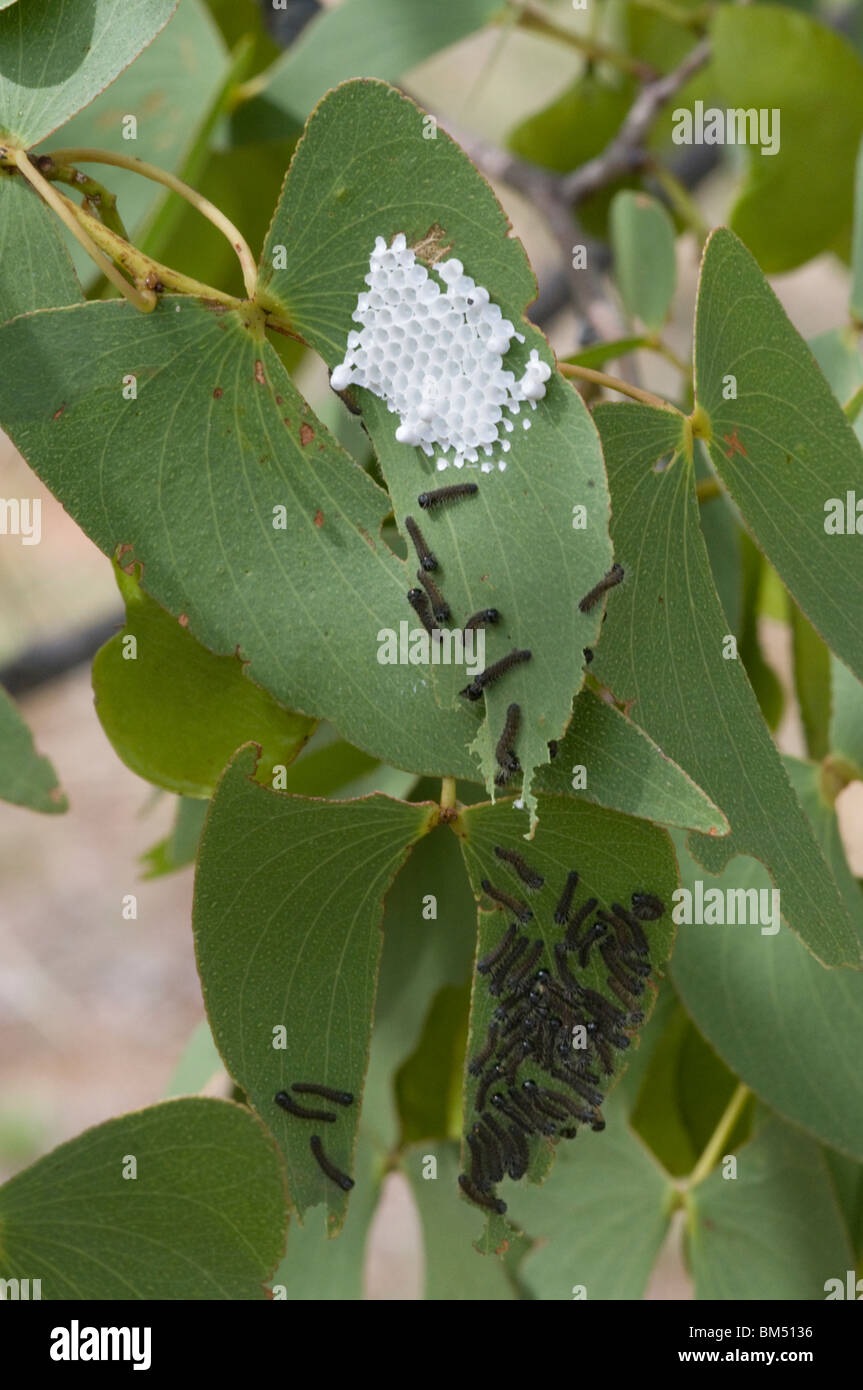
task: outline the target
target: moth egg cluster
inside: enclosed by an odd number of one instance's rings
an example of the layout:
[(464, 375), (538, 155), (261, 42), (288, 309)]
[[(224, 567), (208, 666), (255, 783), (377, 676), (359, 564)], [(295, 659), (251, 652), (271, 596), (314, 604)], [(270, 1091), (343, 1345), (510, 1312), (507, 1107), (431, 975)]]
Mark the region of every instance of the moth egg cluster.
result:
[[(361, 326), (348, 334), (346, 357), (331, 373), (331, 385), (339, 391), (353, 385), (364, 387), (385, 401), (390, 412), (399, 416), (395, 439), (437, 459), (437, 468), (473, 466), (490, 473), (496, 446), (503, 455), (510, 451), (511, 418), (526, 402), (532, 410), (544, 396), (551, 369), (533, 349), (521, 378), (504, 368), (503, 359), (514, 340), (525, 341), (482, 286), (465, 274), (462, 263), (454, 257), (438, 264), (434, 280), (400, 233), (389, 248), (383, 237), (377, 237), (365, 281), (369, 289), (359, 295), (352, 320)], [(505, 470), (507, 460), (498, 457), (497, 468)]]

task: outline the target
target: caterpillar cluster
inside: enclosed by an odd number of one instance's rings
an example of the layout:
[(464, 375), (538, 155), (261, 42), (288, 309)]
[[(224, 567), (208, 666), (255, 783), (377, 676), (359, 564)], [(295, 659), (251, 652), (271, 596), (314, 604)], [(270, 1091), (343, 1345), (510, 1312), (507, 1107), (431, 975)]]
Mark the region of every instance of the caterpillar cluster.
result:
[[(274, 1098), (274, 1102), (295, 1118), (333, 1124), (336, 1119), (335, 1113), (321, 1109), (313, 1109), (299, 1103), (286, 1091), (279, 1091)], [(343, 1191), (350, 1191), (354, 1185), (354, 1180), (335, 1166), (324, 1151), (320, 1135), (314, 1134), (310, 1138), (310, 1150), (323, 1173)], [(290, 1087), (294, 1093), (316, 1096), (342, 1106), (351, 1106), (354, 1098), (352, 1093), (331, 1088), (320, 1083), (295, 1083)]]
[[(534, 1138), (574, 1138), (583, 1124), (598, 1132), (604, 1128), (602, 1077), (612, 1076), (615, 1054), (630, 1047), (629, 1030), (644, 1021), (637, 1006), (650, 972), (649, 946), (643, 924), (659, 920), (666, 908), (655, 894), (633, 892), (629, 909), (616, 902), (605, 912), (592, 897), (572, 910), (580, 874), (570, 871), (554, 910), (555, 925), (565, 928), (563, 939), (554, 945), (554, 969), (545, 956), (545, 942), (521, 931), (533, 920), (533, 911), (525, 902), (483, 880), (483, 891), (515, 917), (493, 949), (477, 963), (477, 972), (487, 979), (489, 994), (501, 1001), (494, 1011), (483, 1047), (469, 1062), (468, 1073), (479, 1080), (473, 1104), (477, 1117), (465, 1137), (470, 1154), (469, 1170), (458, 1177), (467, 1198), (483, 1208), (503, 1215), (507, 1207), (493, 1189), (506, 1176), (516, 1181), (527, 1173)], [(598, 951), (607, 971), (606, 982), (621, 1003), (620, 1007), (572, 975), (572, 958), (585, 971), (592, 951)], [(518, 852), (496, 845), (495, 856), (516, 874), (529, 892), (539, 892), (545, 880)], [(588, 1045), (577, 1049), (573, 1038), (577, 1029)], [(519, 1078), (522, 1068), (529, 1068), (532, 1074)]]

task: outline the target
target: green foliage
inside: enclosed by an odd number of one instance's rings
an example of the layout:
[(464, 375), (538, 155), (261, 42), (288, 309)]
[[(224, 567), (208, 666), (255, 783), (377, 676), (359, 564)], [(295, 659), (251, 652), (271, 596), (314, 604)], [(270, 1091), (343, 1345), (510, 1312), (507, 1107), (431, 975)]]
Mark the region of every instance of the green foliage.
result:
[(0, 686), (0, 800), (48, 814), (62, 813), (68, 809), (67, 799), (60, 789), (56, 772), (48, 759), (38, 755), (35, 749), (32, 734), (7, 693)]
[(845, 39), (817, 21), (773, 4), (746, 8), (722, 4), (716, 8), (711, 28), (714, 50), (714, 70), (723, 107), (781, 112), (780, 145), (775, 154), (763, 155), (757, 144), (747, 147), (748, 178), (732, 212), (731, 224), (768, 274), (792, 269), (827, 248), (847, 252), (851, 232), (854, 164), (863, 128), (863, 64)]
[[(358, 1301), (367, 1296), (366, 1250), (392, 1181), (416, 1206), (428, 1301), (641, 1299), (667, 1241), (702, 1299), (817, 1299), (863, 1255), (863, 898), (839, 831), (837, 796), (863, 773), (863, 584), (856, 510), (863, 507), (863, 73), (856, 20), (801, 3), (748, 6), (669, 0), (606, 6), (595, 26), (497, 0), (352, 0), (324, 8), (281, 54), (254, 0), (0, 0), (0, 424), (72, 519), (114, 564), (127, 620), (93, 662), (96, 712), (117, 755), (155, 789), (177, 792), (169, 831), (137, 861), (148, 880), (195, 864), (194, 936), (207, 1016), (190, 1037), (159, 1106), (109, 1121), (45, 1156), (0, 1188), (0, 1279), (42, 1277), (44, 1298)], [(367, 389), (328, 390), (327, 373), (343, 359), (375, 239), (400, 233), (428, 270), (454, 256), (519, 331), (504, 365), (519, 377), (532, 350), (551, 369), (546, 394), (472, 500), (421, 514), (455, 626), (493, 603), (485, 664), (518, 647), (532, 655), (469, 703), (463, 666), (382, 662), (381, 644), (407, 620), (417, 564), (405, 525), (424, 489), (462, 479), (395, 439), (396, 417)], [(512, 918), (482, 881), (528, 902), (529, 926), (574, 1015), (617, 1003), (607, 946), (564, 972), (553, 953), (566, 931), (553, 912), (574, 868), (575, 903), (626, 904), (647, 890), (666, 906), (644, 929), (650, 952), (638, 1008), (604, 1056), (592, 1024), (606, 1130), (532, 1138), (525, 1179), (498, 1183), (508, 1211), (488, 1213), (460, 1192), (479, 1081), (469, 1070), (500, 1000), (475, 962), (497, 944)], [(778, 152), (728, 151), (708, 202), (694, 186), (707, 154), (672, 144), (676, 114), (696, 102), (781, 114)], [(851, 260), (849, 315), (806, 345), (764, 279), (827, 250)], [(47, 813), (66, 809), (55, 773), (0, 690), (0, 798)], [(571, 297), (553, 338), (571, 351), (566, 368), (528, 315), (538, 282), (497, 196), (499, 179), (528, 194), (514, 209), (545, 269), (552, 245)], [(693, 373), (661, 338), (688, 259), (682, 227), (706, 244), (696, 302)], [(596, 372), (643, 349), (675, 365), (675, 403)], [(529, 1017), (515, 1013), (520, 1077), (542, 1078), (532, 1032), (562, 1027), (544, 1008), (556, 987), (532, 972)], [(145, 295), (119, 302), (69, 229), (77, 220)], [(29, 1114), (4, 1126), (0, 1159), (29, 1161), (40, 1129)], [(501, 729), (514, 702), (523, 782), (498, 778)], [(468, 38), (415, 80), (435, 97), (432, 115), (389, 84)], [(799, 714), (809, 761), (781, 757), (771, 732)], [(546, 59), (562, 30), (567, 54), (585, 48), (554, 96)], [(119, 240), (110, 206), (67, 165), (94, 166), (130, 235)], [(181, 196), (140, 175), (139, 158), (182, 178)], [(592, 193), (573, 204), (568, 174), (591, 162)], [(351, 1092), (351, 1104), (292, 1091), (299, 1081)], [(791, 654), (791, 708), (774, 642), (781, 627)], [(16, 531), (13, 500), (0, 498), (0, 543)], [(570, 265), (583, 228), (591, 240), (586, 274)], [(595, 405), (601, 383), (640, 402)], [(54, 195), (15, 158), (30, 148)], [(543, 878), (529, 894), (513, 854)], [(444, 132), (451, 121), (480, 167)], [(217, 1086), (243, 1103), (204, 1099)]]
[(142, 51), (170, 19), (179, 0), (95, 0), (85, 5), (64, 3), (62, 42), (58, 44), (56, 0), (28, 0), (20, 9), (0, 16), (0, 133), (23, 147), (33, 146), (84, 107)]
[(261, 748), (261, 776), (270, 781), (276, 767), (291, 763), (316, 727), (314, 721), (287, 711), (244, 677), (241, 660), (213, 655), (142, 591), (135, 575), (115, 566), (118, 584), (126, 605), (126, 626), (99, 651), (92, 666), (96, 711), (112, 746), (128, 767), (152, 783), (187, 797), (209, 798), (227, 761), (241, 744), (254, 740)]
[(610, 209), (610, 231), (614, 260), (615, 279), (624, 307), (628, 314), (641, 320), (650, 332), (659, 333), (668, 315), (676, 286), (676, 266), (673, 223), (662, 205), (645, 195), (622, 191), (615, 196)]
[(184, 1300), (264, 1299), (264, 1283), (278, 1262), (284, 1242), (286, 1215), (283, 1177), (274, 1145), (259, 1122), (244, 1108), (225, 1102), (200, 1098), (171, 1101), (103, 1123), (53, 1151), (0, 1188), (0, 1278), (42, 1278), (42, 1298), (78, 1300), (131, 1300), (161, 1298)]

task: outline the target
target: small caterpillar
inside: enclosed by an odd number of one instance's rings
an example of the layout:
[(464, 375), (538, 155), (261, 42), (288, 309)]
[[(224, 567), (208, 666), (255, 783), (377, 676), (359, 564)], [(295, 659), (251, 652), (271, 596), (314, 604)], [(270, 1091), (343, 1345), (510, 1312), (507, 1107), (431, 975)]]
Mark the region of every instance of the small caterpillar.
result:
[(494, 853), (499, 859), (512, 867), (529, 890), (535, 892), (541, 889), (545, 880), (539, 873), (531, 868), (517, 851), (498, 846), (494, 846)]
[(425, 590), (429, 600), (434, 617), (439, 622), (445, 622), (451, 617), (451, 611), (448, 603), (444, 598), (439, 588), (433, 579), (420, 568), (416, 573), (419, 581)]
[(580, 611), (585, 614), (591, 610), (604, 593), (621, 583), (624, 577), (624, 571), (621, 565), (615, 563), (603, 578), (580, 601), (578, 607)]
[(350, 1191), (354, 1186), (354, 1180), (340, 1170), (329, 1160), (324, 1152), (320, 1136), (312, 1135), (310, 1139), (310, 1149), (319, 1166), (328, 1178), (344, 1191)]
[(513, 774), (521, 770), (520, 762), (513, 749), (513, 744), (518, 734), (521, 716), (520, 706), (516, 703), (511, 703), (507, 709), (504, 727), (496, 746), (495, 755), (500, 770), (495, 779), (497, 785), (504, 785)]
[(439, 505), (477, 494), (479, 489), (476, 483), (465, 483), (444, 487), (420, 494), (417, 500), (420, 507), (425, 510), (437, 507)]
[(471, 681), (460, 693), (471, 701), (480, 699), (486, 687), (496, 680), (513, 666), (530, 660), (533, 653), (529, 650), (513, 649), (510, 653), (488, 667)]
[(517, 925), (513, 923), (495, 947), (484, 957), (478, 962), (476, 968), (479, 973), (484, 974), (488, 973), (508, 947), (518, 930)]
[(666, 911), (665, 906), (659, 898), (654, 895), (647, 893), (638, 892), (631, 895), (632, 909), (636, 917), (643, 921), (655, 921), (662, 917)]
[(298, 1118), (309, 1120), (317, 1120), (323, 1122), (334, 1122), (336, 1118), (335, 1114), (326, 1111), (309, 1109), (300, 1105), (286, 1092), (280, 1090), (274, 1098), (275, 1103), (290, 1114)]
[(420, 529), (412, 516), (405, 516), (405, 526), (414, 545), (421, 567), (427, 571), (438, 570), (438, 561), (428, 546)]
[(578, 930), (587, 917), (591, 914), (598, 905), (598, 899), (590, 898), (578, 909), (569, 921), (565, 938), (567, 949), (577, 949), (580, 944), (578, 934)]
[(492, 900), (499, 903), (512, 911), (521, 923), (525, 924), (531, 921), (533, 917), (533, 912), (528, 906), (512, 896), (494, 887), (489, 880), (485, 878), (481, 880), (481, 888)]
[(503, 1216), (507, 1209), (506, 1204), (503, 1200), (496, 1198), (491, 1194), (481, 1192), (466, 1174), (460, 1174), (458, 1181), (466, 1196), (477, 1205)]
[(426, 631), (432, 633), (436, 630), (430, 605), (426, 595), (421, 588), (411, 588), (407, 594), (408, 600)]
[(294, 1083), (291, 1088), (294, 1093), (317, 1095), (343, 1106), (349, 1106), (353, 1103), (354, 1097), (352, 1093), (346, 1091), (336, 1090), (317, 1083)]
[(554, 911), (553, 918), (557, 925), (564, 925), (567, 921), (571, 910), (572, 900), (574, 893), (579, 881), (579, 873), (575, 870), (571, 870), (568, 875), (564, 889)]
[(491, 624), (496, 624), (499, 620), (499, 611), (493, 607), (480, 610), (471, 616), (464, 625), (464, 630), (468, 631)]

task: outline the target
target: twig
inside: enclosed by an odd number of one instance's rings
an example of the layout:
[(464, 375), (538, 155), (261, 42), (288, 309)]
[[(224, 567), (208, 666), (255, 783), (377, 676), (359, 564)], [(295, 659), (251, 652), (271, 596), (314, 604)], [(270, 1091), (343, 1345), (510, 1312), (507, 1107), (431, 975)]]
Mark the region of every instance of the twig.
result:
[(562, 375), (585, 380), (629, 396), (639, 402), (683, 417), (683, 413), (674, 405), (651, 393), (620, 379), (597, 370), (566, 362), (559, 362), (558, 368)]
[(36, 166), (47, 181), (65, 183), (83, 195), (85, 210), (99, 217), (103, 224), (128, 241), (128, 235), (117, 208), (117, 197), (103, 185), (72, 165), (56, 163), (48, 154), (36, 157)]
[(576, 49), (592, 62), (605, 62), (623, 72), (643, 80), (653, 80), (657, 75), (656, 70), (637, 58), (594, 39), (564, 27), (536, 6), (528, 3), (519, 12), (515, 21), (517, 27), (549, 37)]
[(643, 167), (647, 159), (645, 144), (654, 120), (664, 105), (686, 82), (697, 71), (707, 63), (711, 51), (709, 41), (705, 39), (698, 43), (676, 69), (643, 87), (633, 103), (618, 132), (603, 152), (563, 179), (560, 185), (561, 197), (571, 206), (576, 206), (588, 196), (606, 185)]

